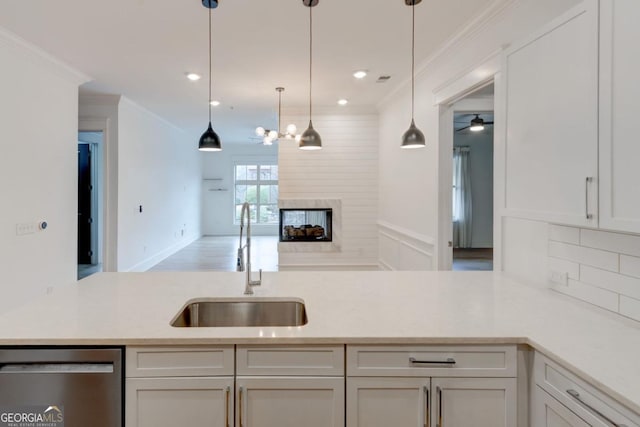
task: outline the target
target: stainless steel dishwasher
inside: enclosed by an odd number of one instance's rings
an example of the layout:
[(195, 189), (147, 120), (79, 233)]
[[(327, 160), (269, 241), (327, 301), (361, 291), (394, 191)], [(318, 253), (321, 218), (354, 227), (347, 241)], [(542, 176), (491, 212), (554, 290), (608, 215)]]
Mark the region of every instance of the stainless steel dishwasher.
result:
[(122, 348), (0, 348), (0, 427), (11, 426), (56, 427), (121, 427), (123, 423), (123, 411)]

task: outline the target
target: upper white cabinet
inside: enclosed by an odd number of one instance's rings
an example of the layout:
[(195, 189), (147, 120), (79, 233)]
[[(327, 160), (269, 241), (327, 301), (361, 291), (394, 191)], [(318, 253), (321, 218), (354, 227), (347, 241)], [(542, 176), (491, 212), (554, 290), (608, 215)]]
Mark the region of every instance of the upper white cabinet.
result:
[(586, 0), (527, 39), (510, 47), (504, 54), (505, 95), (503, 99), (506, 119), (504, 125), (505, 137), (504, 158), (505, 162), (504, 207), (507, 215), (580, 226), (597, 226), (598, 118), (598, 0)]
[(640, 44), (638, 44), (638, 24), (640, 17), (640, 0), (601, 0), (600, 53), (601, 57), (600, 78), (600, 227), (608, 229), (640, 233), (640, 168), (638, 163), (640, 159), (640, 141), (637, 122), (640, 115), (640, 85), (637, 80), (640, 75)]

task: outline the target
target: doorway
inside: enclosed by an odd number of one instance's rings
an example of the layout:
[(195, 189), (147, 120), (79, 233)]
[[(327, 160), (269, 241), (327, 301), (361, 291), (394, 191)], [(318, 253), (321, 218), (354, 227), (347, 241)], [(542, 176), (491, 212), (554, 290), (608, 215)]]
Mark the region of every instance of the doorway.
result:
[(100, 215), (99, 217), (101, 199), (99, 195), (100, 185), (100, 156), (103, 136), (102, 132), (83, 132), (78, 133), (78, 189), (77, 241), (77, 276), (78, 280), (102, 270), (101, 255), (100, 250), (101, 246), (100, 225)]

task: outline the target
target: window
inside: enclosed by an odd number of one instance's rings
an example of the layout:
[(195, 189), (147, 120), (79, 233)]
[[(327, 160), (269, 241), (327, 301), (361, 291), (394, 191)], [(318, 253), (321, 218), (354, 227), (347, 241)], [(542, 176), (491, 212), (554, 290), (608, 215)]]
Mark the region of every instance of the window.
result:
[(265, 165), (255, 164), (251, 165), (241, 164), (235, 165), (235, 222), (240, 222), (242, 204), (247, 201), (250, 205), (250, 215), (252, 223), (267, 224), (276, 224), (279, 222), (278, 209), (278, 165)]

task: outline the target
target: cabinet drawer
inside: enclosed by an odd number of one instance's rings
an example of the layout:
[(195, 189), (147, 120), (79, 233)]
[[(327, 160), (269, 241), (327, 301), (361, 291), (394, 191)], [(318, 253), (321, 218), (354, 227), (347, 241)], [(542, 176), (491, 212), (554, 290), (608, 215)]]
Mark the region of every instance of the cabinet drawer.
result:
[(580, 379), (540, 353), (536, 352), (534, 356), (534, 377), (536, 384), (553, 396), (564, 405), (583, 419), (590, 425), (596, 427), (608, 427), (612, 425), (617, 425), (629, 427), (640, 427), (640, 417), (618, 403), (611, 398)]
[(303, 346), (299, 347), (291, 346), (247, 346), (237, 346), (237, 375), (281, 375), (294, 376), (298, 375), (315, 376), (344, 376), (344, 346)]
[(428, 376), (451, 377), (516, 377), (516, 346), (347, 346), (347, 376)]
[(183, 376), (221, 376), (234, 374), (234, 346), (201, 347), (126, 347), (126, 377), (166, 377)]

